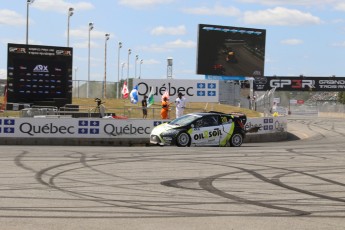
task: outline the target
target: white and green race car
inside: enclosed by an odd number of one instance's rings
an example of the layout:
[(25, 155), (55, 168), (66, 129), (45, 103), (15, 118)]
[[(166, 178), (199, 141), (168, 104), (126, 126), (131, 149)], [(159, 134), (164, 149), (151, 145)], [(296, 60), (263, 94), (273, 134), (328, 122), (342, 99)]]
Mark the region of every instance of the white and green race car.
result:
[(204, 112), (202, 113), (194, 113), (188, 114), (167, 123), (160, 124), (153, 129), (150, 135), (150, 143), (157, 145), (174, 145), (182, 147), (193, 146), (231, 146), (238, 147), (242, 145), (246, 132), (244, 126), (247, 120), (246, 115), (239, 113), (231, 113), (227, 114), (218, 112)]

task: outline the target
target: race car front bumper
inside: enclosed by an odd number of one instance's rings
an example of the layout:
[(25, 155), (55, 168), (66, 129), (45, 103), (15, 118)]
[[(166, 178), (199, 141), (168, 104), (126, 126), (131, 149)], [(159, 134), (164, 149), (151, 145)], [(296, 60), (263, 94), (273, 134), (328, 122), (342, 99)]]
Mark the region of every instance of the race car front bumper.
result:
[(150, 138), (150, 143), (152, 144), (165, 146), (163, 145), (171, 145), (172, 143), (172, 138), (170, 137), (164, 136), (163, 138), (157, 135), (151, 135)]

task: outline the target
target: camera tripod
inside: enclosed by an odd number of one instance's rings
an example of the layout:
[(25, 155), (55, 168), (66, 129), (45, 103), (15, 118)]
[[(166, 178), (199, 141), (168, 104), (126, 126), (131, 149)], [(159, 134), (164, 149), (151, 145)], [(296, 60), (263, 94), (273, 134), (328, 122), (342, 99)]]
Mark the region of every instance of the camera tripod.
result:
[(98, 113), (100, 118), (104, 117), (105, 113), (105, 106), (103, 104), (106, 102), (102, 102), (101, 99), (97, 98), (95, 98), (95, 102), (97, 103), (96, 107), (92, 109), (91, 110), (92, 113)]

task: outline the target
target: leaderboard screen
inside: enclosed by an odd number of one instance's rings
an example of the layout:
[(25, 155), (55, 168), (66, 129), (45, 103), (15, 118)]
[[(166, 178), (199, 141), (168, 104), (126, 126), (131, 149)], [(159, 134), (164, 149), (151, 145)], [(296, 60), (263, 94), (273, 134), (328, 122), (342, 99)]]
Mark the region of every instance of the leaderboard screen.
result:
[(59, 47), (34, 45), (14, 44), (8, 44), (8, 68), (7, 75), (8, 95), (8, 102), (17, 103), (33, 103), (37, 101), (51, 101), (55, 99), (64, 99), (66, 103), (71, 103), (72, 99), (72, 71), (73, 49), (69, 47)]

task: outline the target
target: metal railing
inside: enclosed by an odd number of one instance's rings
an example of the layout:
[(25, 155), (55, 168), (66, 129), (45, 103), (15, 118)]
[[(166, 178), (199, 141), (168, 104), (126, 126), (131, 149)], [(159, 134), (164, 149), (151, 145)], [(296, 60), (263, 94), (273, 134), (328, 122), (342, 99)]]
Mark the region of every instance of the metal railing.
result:
[[(123, 85), (124, 80), (122, 80), (118, 83), (119, 82), (106, 82), (106, 84), (105, 85), (103, 81), (90, 81), (89, 84), (89, 93), (87, 94), (87, 82), (89, 81), (83, 80), (73, 80), (73, 84), (72, 97), (77, 98), (87, 98), (87, 95), (91, 98), (103, 98), (104, 92), (106, 92), (105, 98), (116, 98), (121, 97), (121, 88)], [(132, 79), (129, 79), (129, 81), (127, 84), (128, 88), (132, 88)], [(104, 88), (104, 84), (106, 88), (105, 90)], [(116, 90), (119, 89), (119, 91)]]
[[(97, 117), (106, 117), (120, 119), (143, 119), (143, 114), (142, 107), (127, 106), (120, 108), (107, 108), (102, 105), (100, 107), (88, 105), (83, 106), (71, 107), (59, 107), (61, 108), (53, 107), (35, 106), (30, 108), (26, 108), (16, 111), (9, 111), (5, 110), (3, 114), (0, 114), (0, 116), (25, 117), (43, 117), (50, 118), (57, 117), (61, 118), (65, 117), (76, 118), (86, 117), (84, 118)], [(155, 119), (160, 120), (161, 118), (160, 113), (162, 108), (158, 107), (148, 107), (147, 110), (147, 115), (146, 119)], [(202, 112), (205, 110), (202, 108), (185, 108), (184, 114), (195, 112)], [(172, 119), (176, 118), (175, 111), (175, 107), (171, 107), (171, 108), (168, 112), (168, 119)]]

